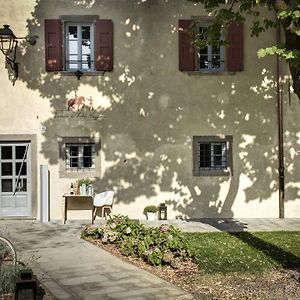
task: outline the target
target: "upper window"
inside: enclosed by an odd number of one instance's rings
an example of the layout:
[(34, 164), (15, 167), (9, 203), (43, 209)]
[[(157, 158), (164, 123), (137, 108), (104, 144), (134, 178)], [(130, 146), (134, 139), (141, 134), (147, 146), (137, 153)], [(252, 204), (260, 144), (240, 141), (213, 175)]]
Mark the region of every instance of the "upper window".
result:
[[(209, 45), (204, 48), (198, 49), (200, 48), (195, 47), (191, 28), (195, 25), (194, 20), (179, 20), (179, 71), (189, 71), (205, 73), (213, 73), (225, 71), (234, 72), (243, 71), (243, 24), (232, 22), (226, 25), (226, 37), (224, 37), (229, 43), (229, 47), (219, 46), (215, 46)], [(199, 36), (204, 35), (207, 29), (207, 24), (199, 22)], [(223, 38), (221, 35), (219, 39)]]
[(231, 172), (232, 173), (232, 136), (226, 136), (223, 138), (215, 136), (193, 136), (193, 144), (194, 176), (218, 176), (227, 175)]
[(62, 16), (61, 19), (53, 20), (45, 20), (45, 55), (46, 71), (64, 71), (75, 72), (78, 70), (84, 73), (95, 71), (113, 71), (113, 25), (111, 20), (106, 20), (98, 19), (98, 16)]
[[(196, 69), (205, 72), (212, 72), (223, 71), (224, 69), (224, 46), (210, 45), (209, 45), (204, 48), (198, 49), (196, 49)], [(200, 26), (199, 29), (199, 35), (200, 37), (206, 34), (207, 27), (204, 26)]]
[(77, 70), (90, 71), (95, 70), (94, 63), (94, 26), (91, 24), (66, 24), (66, 42), (65, 40), (66, 47), (66, 70)]

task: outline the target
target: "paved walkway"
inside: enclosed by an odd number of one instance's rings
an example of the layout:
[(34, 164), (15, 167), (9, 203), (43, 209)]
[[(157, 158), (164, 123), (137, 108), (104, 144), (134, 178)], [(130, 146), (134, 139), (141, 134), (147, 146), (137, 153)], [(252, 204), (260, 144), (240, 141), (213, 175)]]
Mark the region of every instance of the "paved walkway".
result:
[[(8, 238), (15, 246), (18, 251), (19, 259), (29, 263), (43, 285), (53, 295), (47, 299), (143, 299), (170, 299), (194, 299), (191, 295), (175, 286), (112, 255), (79, 238), (79, 232), (83, 225), (89, 222), (69, 221), (64, 225), (60, 222), (53, 222), (45, 224), (30, 220), (0, 220), (0, 234)], [(300, 218), (298, 219), (241, 219), (237, 220), (231, 219), (205, 219), (190, 221), (171, 220), (166, 222), (190, 232), (225, 231), (300, 230)], [(160, 224), (164, 221), (150, 222), (142, 221), (147, 226)]]

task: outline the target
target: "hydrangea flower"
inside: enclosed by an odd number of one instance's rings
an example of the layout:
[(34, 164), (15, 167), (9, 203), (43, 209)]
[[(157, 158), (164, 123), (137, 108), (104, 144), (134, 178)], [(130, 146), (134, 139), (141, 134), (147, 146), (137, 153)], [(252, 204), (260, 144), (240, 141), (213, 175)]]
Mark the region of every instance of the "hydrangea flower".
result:
[(131, 232), (131, 228), (128, 226), (125, 230), (126, 235), (127, 234), (130, 234)]
[(163, 224), (160, 229), (163, 233), (164, 232), (168, 231), (168, 225), (167, 224)]
[(110, 226), (111, 229), (115, 229), (116, 228), (116, 224), (115, 223), (111, 223)]

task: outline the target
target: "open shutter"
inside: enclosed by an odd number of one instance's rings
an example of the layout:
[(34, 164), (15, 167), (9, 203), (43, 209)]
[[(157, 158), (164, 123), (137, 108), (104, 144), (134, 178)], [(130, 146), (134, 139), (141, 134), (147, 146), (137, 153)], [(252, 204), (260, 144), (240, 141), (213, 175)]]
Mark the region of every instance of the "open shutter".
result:
[(97, 20), (96, 25), (96, 37), (95, 62), (96, 70), (99, 71), (112, 71), (113, 69), (113, 24), (111, 20)]
[(62, 62), (62, 28), (60, 20), (45, 20), (45, 59), (46, 71), (59, 71), (63, 69)]
[(190, 34), (187, 32), (192, 23), (192, 20), (179, 20), (179, 70), (182, 71), (194, 71), (195, 69), (195, 55), (194, 48)]
[(233, 72), (235, 72), (242, 71), (244, 66), (243, 63), (244, 49), (243, 27), (243, 23), (232, 22), (228, 25), (227, 40), (229, 41), (229, 45), (227, 51), (227, 70)]

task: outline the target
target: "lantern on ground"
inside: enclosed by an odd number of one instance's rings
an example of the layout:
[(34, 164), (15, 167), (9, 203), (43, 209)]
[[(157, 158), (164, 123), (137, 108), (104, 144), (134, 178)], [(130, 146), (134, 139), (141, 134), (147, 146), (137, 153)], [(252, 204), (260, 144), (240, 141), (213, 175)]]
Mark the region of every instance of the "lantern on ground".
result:
[(16, 282), (15, 295), (15, 299), (18, 300), (35, 300), (37, 295), (37, 276), (33, 275), (31, 270), (21, 270), (19, 274), (18, 278)]
[(159, 220), (167, 220), (167, 207), (165, 203), (161, 203), (159, 206), (159, 212), (158, 210), (159, 216)]

